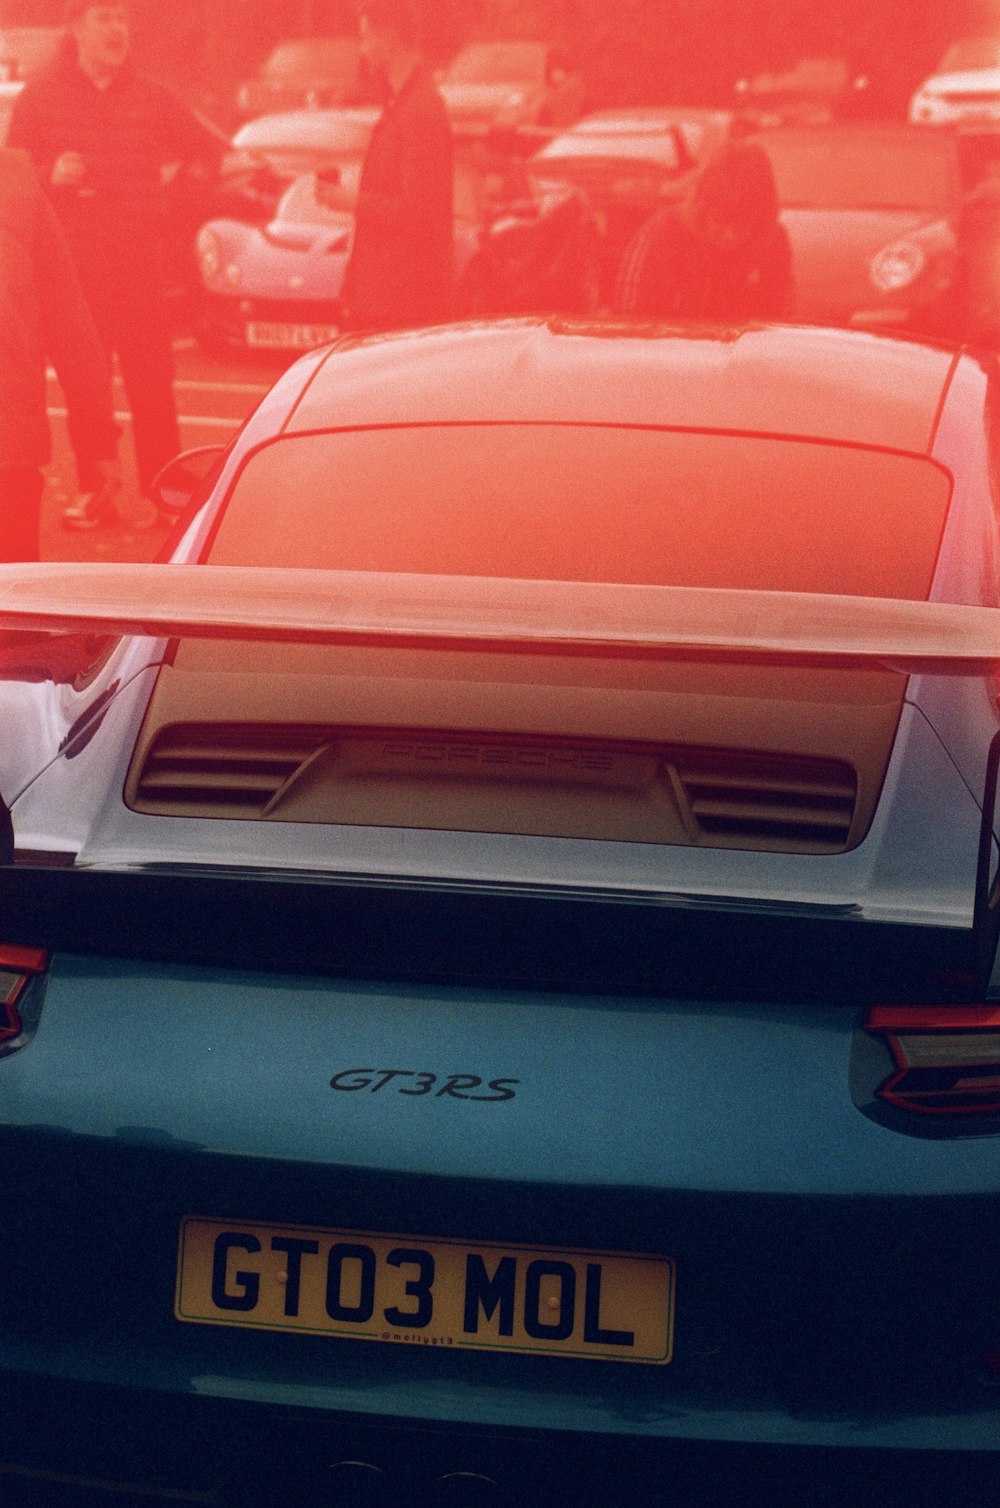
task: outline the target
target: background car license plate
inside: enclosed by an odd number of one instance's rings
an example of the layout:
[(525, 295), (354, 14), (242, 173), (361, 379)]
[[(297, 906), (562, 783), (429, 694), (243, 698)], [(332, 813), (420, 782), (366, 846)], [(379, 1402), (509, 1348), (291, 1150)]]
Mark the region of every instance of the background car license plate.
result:
[(305, 350), (334, 340), (340, 333), (338, 326), (325, 324), (305, 324), (266, 322), (249, 322), (246, 326), (246, 341), (249, 346), (259, 348), (298, 349)]
[(582, 1252), (276, 1225), (242, 1224), (188, 1216), (181, 1222), (175, 1312), (180, 1321), (353, 1337), (395, 1343), (547, 1354), (663, 1364), (671, 1359), (675, 1279), (674, 1262), (666, 1257)]

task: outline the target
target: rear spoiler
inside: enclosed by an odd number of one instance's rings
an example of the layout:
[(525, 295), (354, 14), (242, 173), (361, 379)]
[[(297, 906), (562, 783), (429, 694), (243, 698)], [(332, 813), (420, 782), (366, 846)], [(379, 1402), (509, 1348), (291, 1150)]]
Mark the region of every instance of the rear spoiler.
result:
[[(675, 906), (623, 897), (531, 896), (514, 891), (456, 894), (446, 886), (409, 886), (358, 877), (326, 885), (237, 877), (148, 874), (137, 887), (135, 875), (22, 869), (0, 861), (0, 904), (28, 941), (83, 950), (96, 946), (109, 916), (131, 919), (125, 933), (142, 956), (163, 956), (166, 938), (187, 938), (226, 902), (228, 951), (206, 931), (199, 957), (280, 967), (289, 935), (316, 966), (381, 977), (434, 973), (443, 958), (442, 978), (498, 983), (482, 959), (510, 956), (519, 965), (508, 984), (626, 989), (627, 961), (633, 959), (633, 988), (655, 990), (667, 970), (676, 981), (681, 954), (697, 958), (688, 987), (726, 995), (733, 954), (741, 959), (747, 993), (772, 990), (775, 959), (786, 988), (788, 959), (801, 958), (800, 989), (821, 976), (832, 990), (859, 987), (888, 1000), (894, 987), (912, 993), (929, 974), (951, 969), (973, 994), (986, 990), (1000, 933), (1000, 899), (994, 834), (1000, 769), (1000, 733), (989, 750), (972, 932), (868, 924), (845, 935), (852, 918), (814, 912), (767, 916), (748, 902), (701, 907), (684, 897)], [(472, 653), (827, 668), (966, 675), (989, 673), (1000, 663), (1000, 610), (938, 603), (775, 592), (217, 566), (49, 563), (5, 565), (0, 583), (0, 631), (200, 639)], [(536, 935), (551, 941), (533, 953), (523, 940)], [(283, 940), (273, 959), (266, 949), (276, 936)], [(552, 923), (538, 927), (540, 902)], [(316, 939), (334, 939), (329, 957)]]
[(920, 601), (761, 591), (201, 565), (43, 563), (5, 565), (0, 583), (0, 630), (196, 638), (353, 647), (644, 660), (690, 660), (736, 664), (894, 670), (900, 673), (982, 674), (1000, 663), (1000, 610)]

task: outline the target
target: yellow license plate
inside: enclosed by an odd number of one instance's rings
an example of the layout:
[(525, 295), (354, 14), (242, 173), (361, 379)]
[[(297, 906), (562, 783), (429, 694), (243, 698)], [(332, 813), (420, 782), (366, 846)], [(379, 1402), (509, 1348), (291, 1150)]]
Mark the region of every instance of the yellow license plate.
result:
[(251, 322), (246, 325), (246, 341), (249, 346), (264, 349), (284, 349), (307, 350), (335, 340), (340, 332), (339, 326), (329, 324), (301, 324), (262, 322)]
[(672, 1352), (675, 1270), (671, 1258), (484, 1243), (186, 1217), (181, 1223), (175, 1313), (181, 1321), (366, 1339), (390, 1343), (605, 1359), (656, 1364), (668, 1363)]

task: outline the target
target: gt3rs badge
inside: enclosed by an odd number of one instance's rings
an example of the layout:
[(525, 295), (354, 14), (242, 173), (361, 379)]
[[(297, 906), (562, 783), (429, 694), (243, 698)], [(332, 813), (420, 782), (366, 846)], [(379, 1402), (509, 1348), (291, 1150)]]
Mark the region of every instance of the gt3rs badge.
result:
[(329, 1082), (334, 1091), (377, 1093), (388, 1087), (392, 1091), (412, 1097), (430, 1096), (486, 1102), (502, 1102), (514, 1099), (520, 1080), (508, 1078), (497, 1078), (486, 1081), (480, 1076), (469, 1074), (454, 1074), (443, 1076), (428, 1072), (394, 1069), (354, 1068), (338, 1072)]

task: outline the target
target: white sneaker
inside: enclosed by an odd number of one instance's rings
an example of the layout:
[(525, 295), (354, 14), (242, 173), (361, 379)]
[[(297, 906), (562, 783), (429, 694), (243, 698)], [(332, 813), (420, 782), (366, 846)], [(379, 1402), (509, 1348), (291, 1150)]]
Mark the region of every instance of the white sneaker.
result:
[(119, 521), (119, 516), (111, 494), (108, 489), (103, 488), (96, 491), (79, 494), (74, 503), (63, 511), (61, 522), (64, 528), (80, 532), (111, 526)]

